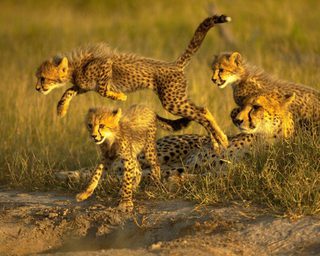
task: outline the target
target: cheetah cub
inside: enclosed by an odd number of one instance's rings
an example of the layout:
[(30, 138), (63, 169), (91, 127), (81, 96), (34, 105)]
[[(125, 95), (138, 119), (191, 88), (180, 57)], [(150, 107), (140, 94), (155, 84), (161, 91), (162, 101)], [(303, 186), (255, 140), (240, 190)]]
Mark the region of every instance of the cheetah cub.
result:
[(159, 98), (164, 108), (172, 114), (184, 117), (197, 122), (203, 126), (210, 135), (214, 148), (218, 148), (219, 145), (226, 147), (228, 143), (227, 137), (220, 128), (207, 108), (197, 106), (188, 98), (187, 91), (187, 82), (184, 69), (190, 61), (192, 56), (200, 47), (208, 31), (216, 24), (228, 22), (232, 19), (224, 15), (215, 15), (205, 19), (197, 28), (188, 46), (181, 56), (176, 61), (168, 62), (142, 57), (133, 54), (119, 53), (111, 49), (105, 44), (99, 44), (89, 47), (77, 50), (62, 56), (57, 56), (42, 63), (36, 73), (37, 80), (36, 90), (44, 94), (48, 94), (52, 90), (62, 86), (67, 83), (73, 84), (72, 88), (67, 89), (58, 103), (57, 110), (59, 116), (64, 116), (67, 112), (70, 102), (74, 96), (90, 91), (97, 91), (101, 96), (116, 100), (125, 101), (127, 97), (126, 93), (132, 92), (141, 89), (151, 89)]
[(261, 69), (257, 67), (250, 65), (240, 53), (236, 52), (229, 53), (223, 53), (215, 57), (212, 66), (213, 73), (212, 78), (213, 83), (222, 88), (231, 85), (233, 90), (233, 96), (235, 101), (238, 106), (242, 107), (244, 103), (250, 96), (263, 91), (270, 91), (274, 96), (279, 95), (284, 96), (288, 94), (288, 93), (295, 94), (295, 101), (291, 104), (290, 109), (294, 117), (295, 123), (299, 125), (307, 125), (311, 123), (319, 124), (320, 120), (320, 91), (317, 90), (308, 86), (278, 79), (273, 77)]
[(160, 179), (160, 168), (156, 150), (156, 129), (157, 125), (164, 129), (172, 131), (180, 130), (188, 125), (189, 120), (184, 118), (173, 120), (168, 120), (157, 115), (147, 107), (139, 105), (134, 105), (124, 112), (120, 109), (112, 110), (105, 108), (93, 108), (89, 110), (86, 119), (87, 127), (90, 135), (96, 144), (99, 145), (102, 155), (102, 163), (98, 165), (94, 172), (86, 190), (76, 196), (77, 201), (82, 201), (91, 196), (98, 183), (104, 168), (109, 168), (115, 160), (121, 159), (124, 169), (122, 185), (120, 196), (121, 197), (119, 205), (120, 210), (125, 211), (131, 211), (133, 208), (132, 195), (135, 188), (139, 185), (141, 177), (141, 168), (137, 159), (137, 155), (143, 151), (145, 158), (149, 163), (151, 168), (151, 176), (156, 181)]

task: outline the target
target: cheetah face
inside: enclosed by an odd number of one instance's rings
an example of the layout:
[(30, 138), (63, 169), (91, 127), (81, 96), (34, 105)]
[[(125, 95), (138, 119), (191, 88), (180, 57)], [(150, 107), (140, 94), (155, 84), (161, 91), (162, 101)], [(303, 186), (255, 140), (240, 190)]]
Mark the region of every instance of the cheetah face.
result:
[(272, 135), (276, 134), (280, 132), (286, 132), (282, 129), (284, 123), (289, 123), (292, 117), (291, 113), (289, 111), (289, 106), (292, 102), (295, 96), (294, 94), (283, 96), (275, 95), (271, 93), (267, 94), (254, 95), (247, 99), (237, 115), (233, 119), (234, 124), (244, 133), (261, 134), (268, 135)]
[(93, 108), (95, 109), (90, 109), (87, 115), (86, 124), (87, 122), (87, 128), (91, 138), (93, 139), (95, 143), (99, 145), (99, 144), (106, 143), (111, 147), (116, 140), (118, 134), (119, 128), (119, 123), (121, 116), (121, 109), (115, 110), (112, 111), (104, 108)]
[(241, 67), (241, 57), (239, 53), (235, 52), (236, 53), (225, 53), (215, 57), (215, 58), (212, 65), (212, 72), (213, 72), (211, 80), (216, 85), (220, 88), (224, 88), (229, 85), (232, 85), (236, 83), (241, 79), (239, 73), (240, 75)]
[(53, 89), (61, 87), (65, 85), (68, 80), (68, 62), (67, 58), (63, 58), (57, 65), (53, 60), (49, 61), (46, 61), (41, 64), (36, 73), (37, 81), (36, 86), (36, 90), (45, 95), (49, 94)]
[[(272, 130), (272, 124), (273, 126), (272, 117), (268, 111), (261, 105), (255, 102), (256, 103), (248, 104), (244, 107), (243, 107), (236, 117), (235, 116), (234, 122), (241, 131), (241, 132), (246, 133), (265, 133), (268, 131)], [(270, 125), (271, 123), (271, 127), (269, 127)]]

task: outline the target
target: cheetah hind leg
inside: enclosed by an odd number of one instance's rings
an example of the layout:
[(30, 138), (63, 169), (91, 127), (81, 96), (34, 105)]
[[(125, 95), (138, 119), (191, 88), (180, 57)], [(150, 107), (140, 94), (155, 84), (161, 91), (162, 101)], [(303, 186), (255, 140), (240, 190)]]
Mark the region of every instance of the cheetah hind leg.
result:
[(211, 126), (214, 130), (214, 135), (210, 134), (211, 139), (213, 143), (213, 148), (220, 152), (219, 147), (216, 143), (216, 142), (221, 145), (224, 149), (228, 147), (228, 139), (226, 135), (221, 129), (216, 122), (214, 118), (210, 112), (207, 108), (204, 108), (205, 113), (204, 116), (210, 123)]
[(109, 98), (113, 100), (126, 101), (127, 97), (127, 95), (121, 92), (114, 92), (109, 90), (108, 86), (100, 85), (97, 91), (101, 96)]
[[(225, 149), (228, 145), (228, 138), (221, 129), (216, 122), (214, 118), (207, 108), (200, 107), (196, 106), (193, 102), (184, 100), (186, 99), (181, 99), (180, 102), (184, 102), (184, 104), (179, 105), (175, 102), (171, 102), (171, 104), (163, 104), (164, 108), (174, 115), (178, 115), (189, 119), (197, 122), (205, 128), (210, 136), (211, 141), (213, 149), (217, 152), (220, 152), (220, 147)], [(170, 105), (173, 105), (174, 107), (169, 108)], [(179, 102), (179, 100), (176, 101)]]
[(78, 203), (79, 202), (85, 200), (92, 195), (94, 191), (98, 184), (104, 169), (104, 165), (103, 164), (99, 164), (96, 169), (95, 169), (91, 179), (85, 191), (76, 195), (76, 199)]

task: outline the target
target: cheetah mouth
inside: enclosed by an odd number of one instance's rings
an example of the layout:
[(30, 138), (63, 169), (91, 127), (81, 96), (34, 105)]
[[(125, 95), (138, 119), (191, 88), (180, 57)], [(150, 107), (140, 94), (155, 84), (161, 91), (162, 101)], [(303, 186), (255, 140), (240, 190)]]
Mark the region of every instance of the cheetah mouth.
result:
[(250, 133), (254, 133), (255, 129), (255, 128), (240, 127), (238, 125), (238, 127), (242, 133), (248, 133), (246, 134)]
[(47, 95), (50, 91), (50, 89), (44, 88), (40, 87), (42, 88), (37, 88), (36, 90), (40, 93), (44, 95)]
[(220, 80), (220, 81), (215, 83), (218, 87), (222, 89), (222, 88), (226, 87), (227, 83), (226, 84), (226, 80)]
[(101, 137), (101, 139), (100, 140), (94, 139), (94, 141), (97, 145), (101, 144), (105, 141), (105, 137)]

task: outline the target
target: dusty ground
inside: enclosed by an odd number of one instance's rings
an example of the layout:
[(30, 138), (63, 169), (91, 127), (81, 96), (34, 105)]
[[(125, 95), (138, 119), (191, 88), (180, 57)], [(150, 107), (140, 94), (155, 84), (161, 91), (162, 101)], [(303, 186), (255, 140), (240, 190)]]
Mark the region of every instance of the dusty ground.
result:
[(256, 208), (233, 205), (221, 207), (197, 207), (193, 203), (181, 201), (153, 202), (138, 202), (136, 212), (131, 216), (126, 216), (108, 207), (110, 202), (99, 202), (96, 198), (80, 204), (75, 202), (73, 197), (48, 193), (25, 193), (13, 191), (0, 191), (0, 255), (23, 255), (28, 254), (51, 255), (105, 255), (181, 255), (185, 256), (190, 255), (294, 255), (320, 255), (320, 217), (304, 217), (292, 222), (288, 219), (271, 216)]

